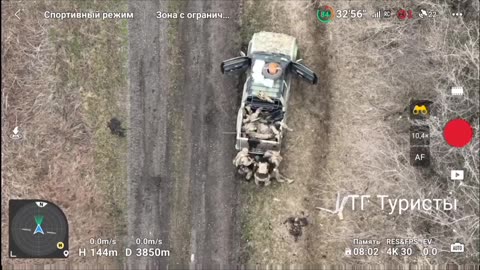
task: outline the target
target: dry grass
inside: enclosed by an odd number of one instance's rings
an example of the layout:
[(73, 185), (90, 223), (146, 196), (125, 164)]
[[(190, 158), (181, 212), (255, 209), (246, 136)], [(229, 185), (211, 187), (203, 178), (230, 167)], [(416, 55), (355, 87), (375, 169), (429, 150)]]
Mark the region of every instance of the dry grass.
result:
[[(447, 263), (478, 263), (479, 248), (478, 145), (479, 113), (478, 2), (464, 10), (470, 10), (464, 19), (455, 19), (447, 14), (458, 8), (434, 1), (424, 1), (419, 4), (440, 12), (436, 19), (401, 21), (390, 19), (337, 20), (323, 29), (314, 23), (307, 25), (304, 19), (314, 15), (317, 3), (293, 1), (285, 4), (274, 1), (269, 3), (270, 11), (247, 0), (245, 18), (249, 18), (243, 36), (262, 30), (274, 30), (295, 35), (299, 40), (301, 57), (320, 74), (320, 86), (317, 90), (321, 100), (304, 90), (297, 90), (293, 84), (288, 123), (295, 131), (288, 134), (284, 150), (284, 172), (298, 180), (293, 185), (259, 191), (254, 188), (247, 188), (249, 206), (245, 210), (244, 230), (251, 262), (276, 264), (281, 263), (415, 263), (424, 264)], [(460, 203), (457, 211), (420, 211), (389, 215), (388, 207), (383, 211), (379, 204), (372, 202), (365, 211), (344, 210), (344, 221), (327, 212), (314, 210), (316, 206), (334, 208), (337, 191), (342, 195), (355, 194), (386, 194), (393, 198), (417, 199), (456, 198)], [(428, 99), (434, 101), (434, 112), (430, 120), (432, 165), (430, 169), (416, 169), (409, 164), (409, 129), (411, 124), (405, 111), (411, 98)], [(384, 253), (379, 256), (345, 257), (344, 248), (353, 246), (352, 239), (377, 239), (384, 242), (388, 238), (433, 238), (440, 255), (436, 257), (391, 257)], [(445, 143), (441, 131), (448, 120), (457, 117), (468, 119), (473, 125), (477, 134), (474, 141), (464, 149), (453, 149)], [(304, 239), (296, 243), (284, 235), (284, 228), (278, 224), (288, 216), (305, 209), (310, 210), (311, 226), (307, 227)], [(335, 8), (365, 8), (370, 11), (383, 8), (385, 3), (343, 2), (335, 3)], [(465, 168), (469, 178), (460, 186), (447, 179), (452, 168)], [(457, 256), (449, 252), (449, 245), (455, 242), (466, 243), (466, 256)], [(449, 97), (450, 86), (463, 85), (466, 90), (465, 98)], [(280, 7), (287, 7), (288, 22), (284, 22), (275, 12), (282, 12)], [(388, 246), (384, 245), (380, 248), (385, 251)]]
[[(112, 137), (106, 127), (107, 120), (114, 115), (126, 120), (126, 84), (124, 64), (126, 60), (124, 23), (119, 21), (92, 21), (72, 20), (56, 21), (43, 19), (43, 10), (74, 10), (88, 7), (88, 3), (52, 1), (28, 2), (2, 2), (2, 239), (8, 239), (7, 229), (8, 219), (7, 210), (8, 200), (33, 198), (50, 200), (62, 208), (69, 219), (70, 231), (70, 250), (75, 251), (82, 247), (89, 248), (88, 240), (92, 237), (114, 238), (121, 243), (124, 224), (123, 214), (126, 172), (125, 163), (126, 141)], [(80, 258), (73, 253), (69, 261), (74, 263), (108, 264), (115, 263), (111, 258)], [(2, 263), (28, 265), (39, 262), (35, 260), (14, 261), (7, 259), (7, 241), (2, 241)], [(18, 124), (25, 138), (17, 143), (9, 139), (12, 129)], [(24, 9), (19, 22), (13, 14), (20, 8)], [(111, 2), (102, 2), (100, 10), (113, 6)]]
[[(448, 15), (451, 9), (448, 5), (426, 2), (422, 3), (440, 14), (437, 18), (423, 21), (419, 19), (403, 22), (386, 20), (382, 22), (372, 20), (354, 23), (336, 21), (329, 29), (334, 57), (330, 64), (337, 69), (332, 80), (332, 93), (335, 105), (332, 109), (330, 153), (327, 157), (328, 162), (323, 174), (324, 183), (315, 187), (318, 205), (333, 207), (337, 190), (344, 194), (387, 194), (394, 198), (417, 199), (430, 198), (457, 199), (460, 205), (457, 211), (417, 211), (401, 214), (391, 214), (376, 205), (365, 211), (349, 212), (343, 222), (322, 211), (318, 221), (323, 223), (327, 230), (316, 239), (333, 239), (320, 246), (332, 246), (341, 250), (352, 245), (353, 238), (382, 240), (386, 237), (409, 238), (433, 238), (435, 247), (441, 251), (439, 257), (389, 257), (384, 254), (378, 257), (342, 257), (341, 253), (337, 253), (336, 259), (349, 262), (388, 261), (430, 264), (478, 262), (479, 242), (478, 154), (479, 148), (478, 137), (466, 148), (454, 149), (446, 144), (442, 135), (442, 128), (450, 118), (462, 117), (469, 120), (478, 132), (479, 95), (478, 26), (478, 2), (469, 18), (455, 19)], [(432, 165), (430, 169), (417, 169), (409, 165), (409, 128), (411, 124), (405, 111), (411, 98), (429, 99), (434, 102), (433, 116), (427, 122), (431, 130), (431, 143)], [(449, 180), (450, 169), (465, 167), (468, 177), (461, 186)], [(456, 242), (466, 243), (466, 253), (464, 257), (448, 252), (450, 244)], [(465, 97), (452, 98), (449, 94), (450, 86), (463, 85), (466, 90)], [(370, 10), (375, 10), (376, 6), (366, 6)]]

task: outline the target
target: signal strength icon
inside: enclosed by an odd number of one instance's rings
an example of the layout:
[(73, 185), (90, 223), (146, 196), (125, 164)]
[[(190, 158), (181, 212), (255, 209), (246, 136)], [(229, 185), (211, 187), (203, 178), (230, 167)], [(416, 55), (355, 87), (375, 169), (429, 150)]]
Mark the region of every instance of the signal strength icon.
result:
[(378, 11), (373, 14), (372, 13), (372, 18), (381, 18), (382, 16), (382, 12), (383, 11), (379, 10)]

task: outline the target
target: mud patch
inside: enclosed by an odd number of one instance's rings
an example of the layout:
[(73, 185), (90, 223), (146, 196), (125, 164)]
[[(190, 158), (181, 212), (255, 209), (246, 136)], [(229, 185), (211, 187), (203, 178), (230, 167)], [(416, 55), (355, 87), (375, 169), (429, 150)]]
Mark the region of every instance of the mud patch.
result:
[(298, 241), (298, 238), (302, 236), (304, 227), (308, 226), (309, 223), (307, 218), (302, 212), (300, 216), (290, 216), (282, 223), (285, 224), (290, 235), (293, 236), (295, 241)]

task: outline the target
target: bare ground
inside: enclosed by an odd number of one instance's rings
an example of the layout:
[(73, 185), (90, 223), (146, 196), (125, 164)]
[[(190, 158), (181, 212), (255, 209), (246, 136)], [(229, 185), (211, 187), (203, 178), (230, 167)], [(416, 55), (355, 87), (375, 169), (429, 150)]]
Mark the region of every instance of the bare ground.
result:
[[(131, 131), (129, 139), (129, 235), (132, 242), (136, 237), (159, 238), (163, 241), (162, 248), (170, 250), (172, 256), (160, 258), (130, 258), (129, 268), (155, 267), (169, 264), (169, 269), (198, 265), (210, 269), (227, 268), (236, 261), (237, 238), (239, 227), (235, 222), (238, 208), (238, 191), (231, 160), (234, 155), (233, 136), (223, 134), (234, 130), (237, 104), (237, 78), (223, 78), (219, 69), (220, 62), (238, 53), (238, 39), (235, 34), (238, 30), (238, 18), (231, 12), (238, 9), (238, 2), (219, 1), (214, 5), (208, 2), (192, 1), (181, 2), (153, 1), (130, 1), (130, 8), (137, 17), (129, 24), (130, 56), (129, 64), (131, 101)], [(221, 12), (230, 15), (231, 19), (192, 20), (188, 19), (155, 19), (155, 11), (180, 11), (185, 12), (204, 11)]]

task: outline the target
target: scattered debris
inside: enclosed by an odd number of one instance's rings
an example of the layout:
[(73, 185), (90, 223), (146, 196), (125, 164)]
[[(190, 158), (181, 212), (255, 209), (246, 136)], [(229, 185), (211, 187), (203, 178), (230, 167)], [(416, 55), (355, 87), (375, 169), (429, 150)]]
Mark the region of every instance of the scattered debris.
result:
[(263, 156), (259, 155), (254, 155), (250, 154), (248, 148), (244, 148), (240, 151), (239, 151), (233, 161), (233, 163), (238, 169), (238, 174), (245, 176), (247, 181), (251, 180), (252, 176), (254, 177), (254, 180), (257, 185), (262, 185), (267, 186), (271, 184), (271, 179), (275, 179), (279, 182), (284, 182), (286, 181), (290, 184), (295, 181), (284, 176), (279, 172), (279, 168), (282, 158), (279, 152), (270, 150), (266, 151)]
[(262, 108), (261, 107), (257, 108), (257, 109), (253, 114), (250, 106), (246, 106), (245, 109), (245, 119), (244, 117), (243, 122), (244, 124), (248, 123), (251, 123), (256, 121), (259, 120), (259, 116), (262, 110)]
[(241, 175), (245, 175), (246, 179), (250, 180), (252, 176), (254, 168), (254, 160), (251, 156), (250, 158), (249, 152), (247, 148), (244, 148), (238, 153), (233, 161), (233, 163), (238, 169), (238, 173)]
[(283, 122), (279, 122), (281, 121), (277, 122), (278, 124), (279, 125), (283, 127), (284, 128), (289, 131), (293, 131), (294, 130), (289, 127)]
[(107, 123), (108, 128), (110, 129), (111, 133), (120, 137), (125, 137), (125, 133), (126, 129), (121, 127), (121, 121), (114, 117)]
[[(244, 107), (243, 118), (241, 124), (241, 137), (245, 137), (250, 139), (271, 141), (277, 143), (281, 141), (282, 132), (283, 128), (290, 130), (283, 122), (284, 113), (281, 107), (269, 106), (264, 104), (259, 106), (252, 103)], [(233, 162), (238, 169), (238, 173), (245, 176), (248, 181), (253, 177), (257, 186), (263, 183), (266, 187), (271, 184), (271, 179), (275, 179), (279, 182), (283, 182), (294, 183), (292, 180), (280, 174), (279, 167), (282, 160), (279, 151), (268, 150), (261, 154), (250, 154), (249, 149), (243, 148), (237, 155)], [(274, 103), (272, 99), (261, 90), (256, 96), (258, 99)]]
[(265, 152), (264, 157), (268, 159), (268, 161), (272, 164), (277, 168), (279, 167), (281, 162), (283, 159), (278, 151), (273, 151), (269, 150)]
[(270, 178), (271, 178), (268, 167), (269, 167), (269, 163), (267, 162), (259, 162), (256, 164), (256, 168), (254, 176), (255, 180), (255, 184), (260, 185), (261, 182), (263, 182), (265, 186), (267, 186), (271, 184)]
[(303, 231), (303, 227), (307, 226), (309, 224), (307, 219), (308, 215), (307, 215), (302, 211), (301, 213), (300, 211), (300, 216), (294, 217), (296, 216), (288, 217), (282, 224), (286, 224), (289, 232), (293, 237), (294, 235), (294, 239), (296, 242), (301, 235), (302, 237)]
[(280, 141), (282, 128), (292, 131), (285, 124), (281, 122), (283, 116), (280, 112), (274, 111), (272, 112), (265, 110), (261, 107), (257, 108), (254, 113), (252, 109), (248, 104), (244, 110), (244, 117), (242, 121), (242, 137), (246, 137), (264, 140)]

